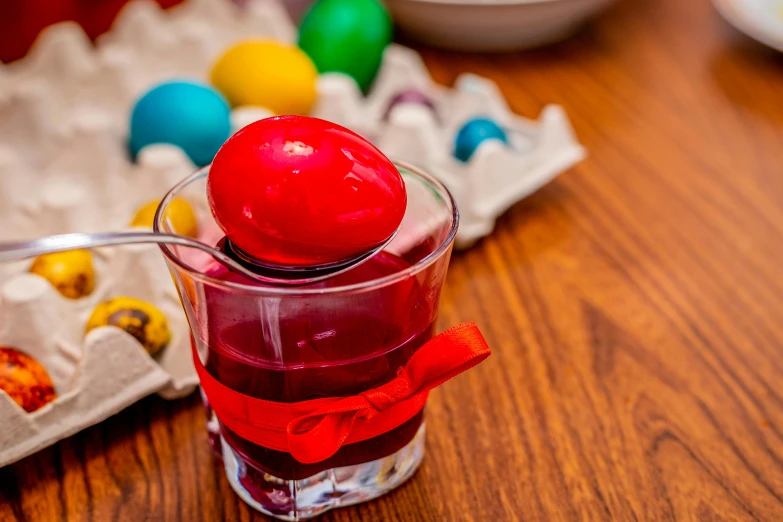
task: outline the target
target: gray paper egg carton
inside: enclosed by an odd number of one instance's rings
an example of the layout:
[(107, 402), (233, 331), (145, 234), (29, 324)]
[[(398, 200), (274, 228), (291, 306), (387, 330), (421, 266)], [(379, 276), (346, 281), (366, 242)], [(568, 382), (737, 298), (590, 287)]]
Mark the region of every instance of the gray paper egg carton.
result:
[[(140, 205), (159, 197), (196, 168), (179, 148), (167, 145), (145, 147), (136, 164), (129, 161), (126, 147), (128, 119), (134, 100), (155, 83), (174, 78), (206, 79), (211, 64), (227, 46), (250, 37), (269, 38), (294, 44), (297, 32), (281, 5), (274, 0), (248, 1), (242, 11), (232, 3), (215, 0), (192, 0), (166, 11), (150, 0), (134, 0), (124, 7), (111, 31), (92, 44), (77, 24), (59, 23), (43, 31), (27, 58), (0, 68), (0, 221), (0, 241), (17, 240), (59, 233), (122, 230)], [(0, 345), (11, 345), (35, 357), (50, 372), (59, 398), (30, 415), (0, 392), (0, 467), (106, 418), (152, 392), (171, 399), (192, 392), (198, 381), (191, 362), (189, 331), (169, 274), (158, 248), (150, 245), (96, 250), (97, 290), (89, 297), (73, 301), (61, 297), (45, 280), (27, 273), (29, 262), (0, 265)], [(461, 75), (453, 89), (433, 84), (417, 52), (394, 44), (387, 48), (378, 78), (369, 94), (363, 97), (350, 77), (332, 72), (318, 77), (318, 98), (311, 115), (341, 123), (368, 137), (391, 157), (417, 164), (439, 177), (453, 193), (463, 216), (457, 246), (468, 246), (493, 229), (495, 218), (513, 203), (536, 190), (585, 156), (563, 111), (559, 106), (547, 106), (535, 122), (511, 113), (494, 83), (473, 75)], [(84, 325), (92, 308), (102, 299), (126, 294), (154, 303), (168, 316), (173, 336), (171, 344), (153, 360), (129, 334), (112, 327), (102, 327), (84, 337)], [(455, 134), (465, 119), (489, 115), (508, 130), (512, 148), (490, 141), (480, 146), (469, 163), (458, 162), (451, 154)], [(416, 88), (433, 98), (438, 116), (419, 105), (399, 105), (384, 119), (389, 102), (401, 89)], [(271, 114), (264, 108), (245, 107), (231, 111), (234, 130)], [(193, 201), (198, 216), (210, 211), (199, 201)]]

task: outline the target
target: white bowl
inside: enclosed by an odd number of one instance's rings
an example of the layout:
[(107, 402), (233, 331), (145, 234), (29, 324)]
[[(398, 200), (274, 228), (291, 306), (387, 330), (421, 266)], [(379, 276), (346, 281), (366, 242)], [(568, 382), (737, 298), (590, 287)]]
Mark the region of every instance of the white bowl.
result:
[(472, 51), (506, 51), (539, 46), (561, 40), (570, 35), (583, 22), (609, 4), (613, 0), (385, 0), (387, 5), (397, 25), (403, 32), (424, 43), (448, 49)]
[(713, 0), (716, 10), (733, 26), (752, 38), (783, 53), (783, 7), (779, 2), (771, 0)]

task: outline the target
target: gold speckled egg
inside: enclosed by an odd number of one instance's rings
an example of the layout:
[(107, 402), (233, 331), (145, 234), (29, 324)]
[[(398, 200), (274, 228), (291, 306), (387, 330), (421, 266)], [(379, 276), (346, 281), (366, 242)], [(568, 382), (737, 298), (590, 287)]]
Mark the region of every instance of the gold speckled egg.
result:
[(122, 329), (137, 339), (151, 356), (163, 349), (169, 343), (171, 336), (167, 320), (164, 314), (155, 306), (145, 301), (129, 297), (118, 297), (99, 304), (93, 311), (86, 325), (86, 332), (102, 326), (110, 325)]
[(43, 277), (51, 283), (61, 295), (71, 299), (77, 299), (89, 295), (93, 291), (95, 283), (95, 274), (92, 255), (89, 250), (73, 250), (62, 252), (41, 255), (35, 259), (30, 269), (30, 273)]
[(33, 358), (13, 348), (5, 346), (0, 346), (0, 388), (4, 391), (21, 407), (28, 412), (33, 412), (56, 398), (56, 394), (51, 379), (43, 366)]
[[(178, 234), (194, 238), (197, 237), (198, 231), (196, 216), (192, 206), (185, 200), (181, 198), (174, 198), (170, 203), (165, 214), (165, 218), (171, 221), (171, 225)], [(152, 228), (154, 220), (155, 213), (159, 205), (159, 201), (150, 201), (139, 209), (130, 224), (132, 227), (143, 227)]]

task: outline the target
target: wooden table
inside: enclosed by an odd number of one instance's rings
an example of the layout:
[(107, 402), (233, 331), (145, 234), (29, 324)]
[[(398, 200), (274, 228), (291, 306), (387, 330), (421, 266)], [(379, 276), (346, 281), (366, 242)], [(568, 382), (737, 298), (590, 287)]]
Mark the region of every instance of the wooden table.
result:
[[(473, 249), (454, 257), (442, 305), (441, 327), (475, 319), (494, 349), (493, 358), (433, 393), (428, 411), (427, 458), (417, 475), (397, 491), (377, 501), (327, 514), (325, 521), (690, 520), (783, 520), (783, 105), (783, 58), (743, 38), (721, 22), (706, 0), (626, 0), (569, 42), (536, 52), (488, 57), (422, 50), (436, 80), (449, 85), (459, 72), (470, 71), (495, 79), (516, 112), (534, 117), (547, 102), (564, 105), (590, 158), (500, 218), (496, 232)], [(263, 520), (233, 494), (209, 449), (197, 395), (173, 403), (150, 397), (107, 421), (0, 472), (0, 521), (170, 521)]]

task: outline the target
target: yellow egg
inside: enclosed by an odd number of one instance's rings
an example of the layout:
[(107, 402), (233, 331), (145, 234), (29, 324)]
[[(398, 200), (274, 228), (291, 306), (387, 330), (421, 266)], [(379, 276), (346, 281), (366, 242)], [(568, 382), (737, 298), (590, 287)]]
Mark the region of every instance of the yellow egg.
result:
[[(198, 230), (196, 217), (192, 207), (188, 202), (181, 198), (174, 198), (170, 203), (165, 214), (165, 218), (170, 221), (172, 227), (178, 234), (191, 237), (197, 237)], [(138, 210), (130, 225), (134, 227), (145, 227), (152, 228), (154, 220), (155, 213), (159, 205), (159, 201), (150, 201)]]
[(99, 304), (93, 311), (86, 324), (86, 333), (98, 327), (110, 325), (122, 329), (137, 339), (149, 354), (153, 355), (162, 349), (169, 343), (171, 336), (167, 320), (164, 314), (152, 304), (141, 300), (129, 297), (118, 297)]
[(266, 108), (277, 114), (307, 114), (316, 100), (316, 82), (318, 71), (310, 58), (298, 47), (267, 40), (250, 40), (235, 45), (223, 54), (214, 65), (211, 74), (211, 83), (228, 99), (232, 106), (258, 106)]
[(95, 282), (95, 274), (91, 252), (87, 250), (74, 250), (41, 255), (35, 259), (30, 269), (30, 273), (35, 274), (49, 281), (62, 296), (71, 299), (77, 299), (88, 295), (93, 291)]

